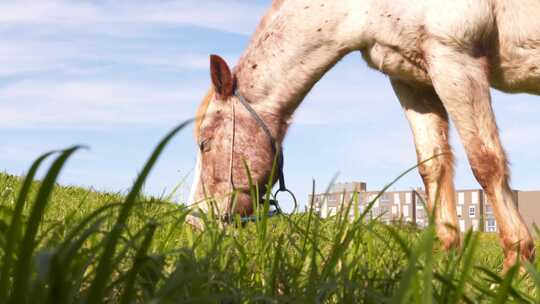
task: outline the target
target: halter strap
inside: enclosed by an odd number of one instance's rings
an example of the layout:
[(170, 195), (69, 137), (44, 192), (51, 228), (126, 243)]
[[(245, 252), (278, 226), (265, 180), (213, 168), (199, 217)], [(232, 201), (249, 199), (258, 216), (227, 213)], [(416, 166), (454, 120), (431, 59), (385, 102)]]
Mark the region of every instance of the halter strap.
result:
[[(268, 201), (269, 205), (274, 207), (274, 210), (270, 210), (268, 213), (268, 217), (280, 214), (284, 214), (277, 200), (277, 195), (283, 192), (288, 194), (293, 200), (294, 208), (291, 214), (296, 212), (298, 208), (298, 202), (293, 192), (286, 187), (283, 169), (284, 167), (284, 158), (282, 149), (275, 139), (267, 125), (253, 108), (245, 97), (237, 90), (233, 93), (255, 120), (257, 124), (264, 132), (268, 138), (271, 144), (273, 154), (277, 156), (276, 162), (277, 166), (277, 173), (279, 185), (279, 189), (274, 193), (273, 198)], [(231, 114), (232, 122), (231, 155), (229, 166), (231, 193), (233, 193), (235, 189), (233, 175), (235, 130), (236, 122), (235, 123), (236, 113), (235, 105), (233, 101)], [(228, 212), (218, 218), (223, 222), (230, 223), (233, 219), (231, 214), (233, 205), (233, 197), (231, 196), (229, 200)], [(254, 215), (246, 216), (240, 218), (241, 223), (245, 223), (258, 220), (258, 216)]]
[(258, 125), (265, 133), (269, 139), (271, 144), (273, 154), (276, 155), (277, 152), (277, 171), (279, 184), (279, 188), (278, 192), (282, 192), (284, 191), (289, 192), (286, 186), (284, 176), (283, 170), (284, 166), (284, 158), (282, 149), (277, 143), (271, 132), (266, 124), (249, 103), (245, 97), (237, 90), (236, 90), (234, 94), (240, 101), (241, 103), (251, 115), (255, 120)]

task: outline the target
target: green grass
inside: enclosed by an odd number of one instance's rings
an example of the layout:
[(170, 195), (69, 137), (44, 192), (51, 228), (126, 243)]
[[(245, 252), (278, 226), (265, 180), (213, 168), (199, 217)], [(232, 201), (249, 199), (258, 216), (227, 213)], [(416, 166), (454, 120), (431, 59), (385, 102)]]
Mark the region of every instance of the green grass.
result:
[(139, 303), (430, 303), (540, 303), (540, 278), (539, 265), (525, 264), (528, 274), (520, 273), (518, 266), (502, 274), (502, 252), (496, 235), (468, 232), (461, 250), (448, 253), (441, 250), (435, 236), (433, 225), (421, 231), (407, 224), (384, 225), (374, 221), (365, 221), (361, 213), (351, 222), (343, 214), (324, 220), (309, 212), (290, 217), (280, 216), (249, 224), (220, 229), (213, 219), (206, 218), (207, 228), (204, 232), (196, 232), (183, 222), (188, 212), (184, 206), (142, 196), (140, 191), (153, 164), (171, 137), (183, 127), (179, 127), (162, 141), (127, 194), (101, 193), (82, 188), (57, 186), (55, 182), (66, 161), (79, 147), (43, 156), (55, 159), (41, 182), (33, 181), (41, 160), (36, 161), (24, 179), (0, 173), (0, 303), (96, 303), (100, 302)]

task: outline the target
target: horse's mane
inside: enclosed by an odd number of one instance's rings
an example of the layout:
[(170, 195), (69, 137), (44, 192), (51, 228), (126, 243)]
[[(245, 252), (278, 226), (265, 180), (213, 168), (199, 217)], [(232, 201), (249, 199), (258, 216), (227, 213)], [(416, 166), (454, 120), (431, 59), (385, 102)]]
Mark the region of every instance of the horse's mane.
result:
[(195, 121), (195, 138), (198, 138), (201, 125), (210, 103), (214, 95), (214, 91), (211, 87), (211, 89), (209, 89), (199, 106), (196, 114)]

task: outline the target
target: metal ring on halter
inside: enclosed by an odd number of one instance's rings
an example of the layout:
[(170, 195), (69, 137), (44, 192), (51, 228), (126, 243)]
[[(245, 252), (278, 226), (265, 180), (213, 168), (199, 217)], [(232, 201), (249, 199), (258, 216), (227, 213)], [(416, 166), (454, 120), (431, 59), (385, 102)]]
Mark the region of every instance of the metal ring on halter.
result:
[(284, 214), (285, 214), (280, 207), (277, 199), (277, 195), (280, 193), (284, 192), (289, 194), (289, 196), (293, 199), (294, 207), (290, 214), (289, 212), (288, 215), (296, 214), (295, 213), (297, 212), (298, 206), (297, 200), (293, 192), (288, 189), (279, 189), (275, 192), (274, 197), (276, 203), (276, 207), (279, 211), (279, 213)]

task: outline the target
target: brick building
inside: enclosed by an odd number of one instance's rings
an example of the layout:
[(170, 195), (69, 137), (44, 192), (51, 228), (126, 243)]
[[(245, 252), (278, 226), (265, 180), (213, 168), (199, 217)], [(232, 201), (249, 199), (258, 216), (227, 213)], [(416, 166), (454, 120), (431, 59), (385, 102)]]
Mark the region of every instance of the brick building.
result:
[[(394, 221), (402, 221), (414, 223), (422, 227), (428, 224), (427, 212), (424, 206), (425, 198), (425, 192), (421, 189), (402, 191), (389, 191), (383, 194), (378, 199), (379, 191), (367, 191), (367, 184), (359, 181), (350, 183), (336, 183), (327, 194), (317, 194), (313, 197), (309, 196), (309, 202), (313, 201), (315, 211), (323, 218), (334, 216), (350, 203), (359, 202), (350, 206), (350, 217), (352, 218), (365, 211), (370, 202), (374, 202), (372, 209), (368, 212), (368, 218), (376, 218), (386, 223), (390, 223)], [(475, 189), (456, 190), (456, 209), (461, 232), (471, 229), (476, 231), (497, 232), (498, 228), (492, 209), (483, 190)], [(540, 226), (540, 191), (514, 191), (519, 209), (531, 231), (534, 223)]]

